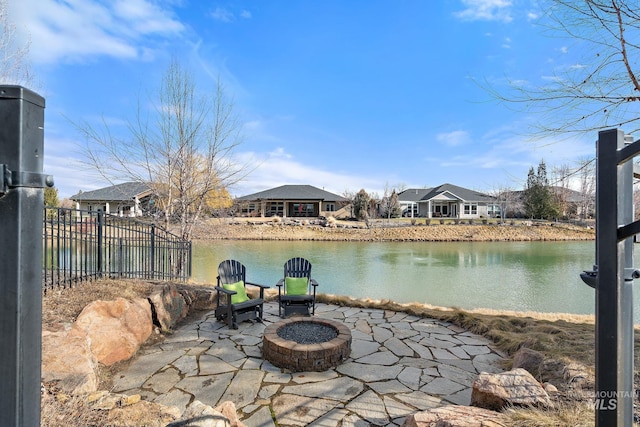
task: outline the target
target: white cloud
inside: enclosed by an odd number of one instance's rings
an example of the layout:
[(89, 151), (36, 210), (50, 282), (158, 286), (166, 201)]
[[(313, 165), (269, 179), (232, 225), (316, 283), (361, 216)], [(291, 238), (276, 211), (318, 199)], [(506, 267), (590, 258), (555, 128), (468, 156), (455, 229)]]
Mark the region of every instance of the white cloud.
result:
[(54, 186), (58, 191), (60, 199), (67, 198), (75, 194), (80, 190), (87, 191), (103, 187), (103, 182), (94, 175), (79, 159), (79, 142), (75, 140), (67, 138), (56, 138), (45, 135), (44, 148), (44, 159), (43, 172), (48, 175), (52, 175), (54, 180)]
[(509, 0), (462, 0), (463, 5), (467, 8), (453, 15), (462, 20), (471, 21), (483, 20), (486, 21), (492, 21), (511, 22), (513, 19), (510, 12), (510, 8), (513, 3)]
[(211, 13), (211, 17), (215, 19), (216, 20), (227, 23), (235, 20), (235, 17), (233, 13), (224, 8), (220, 7), (216, 7), (216, 9), (212, 12)]
[[(565, 164), (571, 167), (575, 166), (577, 160), (594, 155), (594, 144), (586, 138), (548, 137), (542, 140), (532, 141), (515, 131), (513, 125), (494, 130), (482, 137), (481, 147), (488, 147), (482, 152), (464, 153), (445, 159), (432, 159), (441, 166), (447, 168), (462, 168), (475, 176), (475, 181), (479, 187), (489, 188), (492, 183), (481, 177), (496, 176), (495, 182), (509, 180), (512, 187), (518, 188), (524, 184), (529, 167), (536, 167), (542, 158), (549, 168)], [(479, 173), (483, 170), (496, 170), (495, 174)]]
[(81, 61), (98, 56), (108, 56), (120, 58), (140, 58), (148, 56), (154, 44), (149, 38), (155, 37), (168, 38), (178, 35), (184, 30), (184, 25), (175, 18), (170, 10), (161, 8), (160, 3), (147, 0), (119, 0), (115, 1), (85, 0), (71, 0), (64, 2), (53, 0), (23, 0), (12, 6), (12, 13), (25, 38), (31, 37), (30, 55), (35, 63), (54, 63), (61, 60), (72, 61)]
[(247, 178), (230, 189), (230, 193), (234, 196), (243, 196), (267, 189), (289, 184), (311, 185), (336, 194), (341, 194), (346, 190), (357, 191), (363, 187), (369, 193), (377, 192), (381, 194), (379, 178), (357, 176), (328, 170), (301, 162), (294, 158), (282, 148), (277, 149), (267, 154), (251, 152), (245, 152), (238, 156), (238, 161), (242, 164), (250, 165), (251, 172)]
[(467, 144), (470, 140), (470, 136), (467, 131), (459, 130), (445, 133), (440, 133), (436, 135), (436, 140), (445, 144), (449, 146), (458, 146)]
[[(228, 9), (221, 7), (217, 7), (210, 15), (213, 19), (221, 22), (228, 23), (233, 22), (237, 20), (236, 14)], [(239, 12), (239, 17), (243, 19), (251, 19), (252, 15), (250, 11), (244, 9)]]

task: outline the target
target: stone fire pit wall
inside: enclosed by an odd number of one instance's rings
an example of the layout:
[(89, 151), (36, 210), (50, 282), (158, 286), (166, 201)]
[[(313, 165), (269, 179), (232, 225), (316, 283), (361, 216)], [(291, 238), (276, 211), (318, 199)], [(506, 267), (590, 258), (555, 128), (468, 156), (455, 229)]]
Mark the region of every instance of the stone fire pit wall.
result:
[[(343, 324), (330, 319), (299, 317), (293, 317), (271, 324), (265, 328), (262, 348), (263, 358), (278, 367), (288, 369), (293, 372), (312, 371), (324, 371), (337, 366), (348, 358), (351, 348), (351, 331)], [(333, 328), (338, 332), (337, 337), (329, 341), (315, 344), (301, 344), (278, 336), (278, 329), (295, 322), (313, 322)]]

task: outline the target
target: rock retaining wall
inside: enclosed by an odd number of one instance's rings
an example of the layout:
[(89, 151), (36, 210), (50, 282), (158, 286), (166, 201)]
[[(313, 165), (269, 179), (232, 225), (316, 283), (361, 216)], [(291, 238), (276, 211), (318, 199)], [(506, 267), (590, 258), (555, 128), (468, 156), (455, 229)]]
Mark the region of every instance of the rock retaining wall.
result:
[(361, 241), (548, 241), (571, 240), (593, 240), (595, 236), (594, 229), (557, 223), (504, 225), (482, 225), (455, 224), (449, 225), (426, 225), (425, 220), (421, 220), (422, 225), (394, 227), (332, 227), (312, 224), (282, 223), (270, 221), (251, 223), (242, 222), (235, 224), (209, 222), (199, 226), (194, 232), (194, 239), (275, 240)]
[(42, 377), (44, 382), (57, 382), (61, 389), (71, 394), (79, 394), (95, 392), (98, 386), (96, 371), (98, 363), (108, 366), (132, 358), (143, 343), (151, 336), (154, 326), (163, 330), (169, 330), (192, 310), (215, 309), (215, 292), (210, 288), (184, 286), (172, 284), (162, 284), (146, 299), (127, 300), (120, 297), (114, 301), (95, 301), (85, 307), (73, 324), (59, 325), (53, 328), (43, 329), (42, 336)]

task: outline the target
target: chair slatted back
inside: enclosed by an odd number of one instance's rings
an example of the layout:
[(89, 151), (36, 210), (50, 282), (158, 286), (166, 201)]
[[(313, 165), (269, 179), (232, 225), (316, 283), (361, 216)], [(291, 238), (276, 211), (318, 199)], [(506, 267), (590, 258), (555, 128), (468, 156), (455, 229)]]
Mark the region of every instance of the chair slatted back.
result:
[[(311, 268), (312, 266), (310, 262), (303, 258), (297, 257), (288, 260), (284, 265), (284, 278), (288, 277), (297, 278), (306, 277), (307, 279), (311, 279)], [(285, 283), (285, 293), (287, 293), (286, 286), (286, 280)]]
[(241, 263), (235, 260), (226, 260), (219, 264), (218, 271), (218, 280), (219, 284), (228, 284), (235, 283), (241, 281), (246, 282), (245, 278), (246, 274), (246, 270), (245, 266)]
[(284, 277), (294, 277), (296, 278), (305, 277), (309, 279), (311, 276), (311, 270), (312, 266), (310, 262), (303, 258), (298, 257), (288, 260), (284, 265)]

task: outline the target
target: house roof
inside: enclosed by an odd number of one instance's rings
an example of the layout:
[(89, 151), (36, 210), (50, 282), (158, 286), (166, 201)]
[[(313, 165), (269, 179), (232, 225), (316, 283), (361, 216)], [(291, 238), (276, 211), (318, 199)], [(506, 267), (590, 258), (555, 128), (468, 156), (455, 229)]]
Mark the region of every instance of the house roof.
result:
[(403, 191), (398, 194), (398, 200), (401, 201), (412, 202), (416, 202), (421, 200), (433, 189), (429, 188), (424, 188), (420, 189), (416, 188), (414, 189), (408, 189)]
[[(558, 186), (548, 186), (549, 190), (553, 193), (557, 195), (562, 197), (566, 202), (573, 203), (580, 203), (589, 197), (578, 191)], [(525, 190), (516, 190), (509, 193), (520, 199), (524, 198)], [(591, 196), (592, 198), (595, 196)]]
[(566, 202), (573, 203), (578, 203), (583, 202), (586, 197), (581, 193), (577, 191), (571, 189), (558, 186), (550, 186), (551, 191), (563, 197)]
[(76, 201), (125, 201), (134, 199), (136, 197), (143, 197), (147, 195), (152, 191), (150, 186), (148, 184), (139, 182), (127, 182), (125, 183), (119, 184), (91, 191), (80, 192), (75, 195), (70, 197), (71, 200)]
[(237, 198), (237, 200), (242, 201), (269, 200), (311, 200), (334, 201), (349, 201), (346, 198), (309, 185), (284, 185), (281, 186), (255, 193)]
[(398, 194), (398, 200), (402, 202), (423, 202), (433, 199), (442, 194), (448, 193), (454, 197), (467, 202), (490, 202), (494, 201), (494, 198), (488, 195), (472, 190), (447, 183), (445, 183), (437, 187), (420, 189), (408, 189)]

